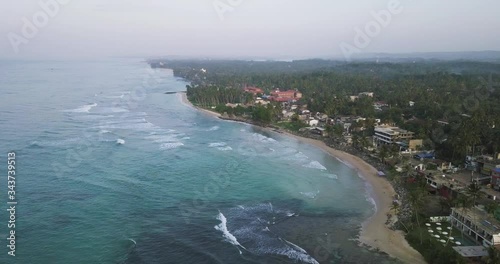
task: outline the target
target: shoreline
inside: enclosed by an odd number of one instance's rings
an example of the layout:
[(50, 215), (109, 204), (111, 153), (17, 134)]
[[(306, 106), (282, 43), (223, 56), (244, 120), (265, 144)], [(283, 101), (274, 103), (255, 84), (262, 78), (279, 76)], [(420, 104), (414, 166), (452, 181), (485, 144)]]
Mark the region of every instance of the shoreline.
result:
[(188, 100), (187, 95), (186, 93), (178, 93), (178, 97), (180, 95), (181, 99), (180, 97), (182, 103), (188, 106), (196, 109), (200, 111), (201, 112), (213, 117), (221, 117), (221, 114), (205, 109), (195, 106)]
[[(362, 159), (349, 153), (332, 148), (328, 146), (322, 141), (295, 135), (281, 129), (279, 133), (302, 142), (312, 145), (318, 148), (347, 165), (357, 172), (365, 182), (369, 184), (371, 188), (371, 196), (375, 202), (375, 213), (369, 218), (362, 223), (362, 227), (358, 239), (357, 239), (361, 246), (365, 246), (371, 249), (376, 249), (386, 253), (390, 256), (399, 260), (405, 263), (426, 263), (422, 255), (410, 246), (406, 240), (403, 231), (390, 229), (386, 224), (387, 220), (387, 215), (391, 210), (393, 198), (396, 193), (392, 185), (384, 178), (377, 175), (377, 169)], [(220, 114), (204, 109), (195, 106), (189, 102), (185, 93), (180, 96), (183, 103), (214, 117), (221, 118)], [(278, 133), (274, 130), (268, 127), (261, 127), (270, 132)], [(395, 215), (392, 215), (391, 221), (397, 220)]]
[[(364, 181), (370, 185), (372, 191), (370, 194), (375, 202), (376, 210), (372, 216), (363, 222), (361, 231), (358, 240), (361, 246), (365, 246), (371, 249), (377, 249), (405, 263), (427, 263), (419, 252), (412, 248), (405, 239), (403, 231), (390, 229), (386, 224), (387, 220), (387, 215), (391, 210), (393, 198), (396, 193), (391, 184), (385, 178), (380, 177), (376, 174), (378, 170), (368, 163), (360, 158), (351, 154), (329, 147), (323, 141), (299, 136), (283, 131), (282, 134), (300, 141), (314, 146), (322, 150), (350, 167), (358, 173)], [(395, 221), (397, 216), (393, 215), (391, 221)]]

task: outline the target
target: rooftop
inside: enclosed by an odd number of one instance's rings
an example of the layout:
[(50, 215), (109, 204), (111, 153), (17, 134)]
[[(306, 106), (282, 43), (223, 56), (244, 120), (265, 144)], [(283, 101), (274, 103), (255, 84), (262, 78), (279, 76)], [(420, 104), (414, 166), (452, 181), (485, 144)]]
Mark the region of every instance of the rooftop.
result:
[(437, 183), (438, 187), (441, 186), (445, 186), (458, 192), (460, 192), (466, 189), (467, 187), (466, 185), (449, 176), (442, 177), (442, 173), (441, 175), (433, 175), (429, 176), (427, 175), (426, 177), (431, 179), (435, 182)]
[(375, 127), (375, 131), (378, 132), (394, 135), (401, 134), (413, 134), (415, 133), (399, 128), (400, 127), (384, 126), (377, 126), (379, 127)]
[(461, 247), (454, 247), (452, 248), (462, 256), (468, 258), (475, 257), (479, 257), (488, 256), (488, 251), (485, 247), (481, 246), (465, 246)]

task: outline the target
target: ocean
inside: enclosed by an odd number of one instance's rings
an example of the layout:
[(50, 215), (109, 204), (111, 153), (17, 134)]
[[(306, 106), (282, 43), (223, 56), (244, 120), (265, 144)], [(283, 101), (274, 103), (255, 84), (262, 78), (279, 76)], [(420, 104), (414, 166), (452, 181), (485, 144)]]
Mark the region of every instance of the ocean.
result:
[[(356, 240), (362, 225), (374, 212), (374, 205), (365, 182), (355, 171), (317, 148), (288, 137), (245, 124), (219, 120), (182, 103), (180, 94), (165, 94), (165, 92), (185, 91), (186, 82), (174, 76), (171, 70), (152, 70), (146, 62), (137, 59), (104, 59), (97, 61), (0, 61), (0, 132), (2, 208), (0, 233), (3, 241), (0, 263), (316, 263), (393, 263), (387, 256), (358, 247)], [(7, 155), (10, 151), (16, 153), (15, 204), (15, 257), (8, 255), (9, 220), (7, 188)]]

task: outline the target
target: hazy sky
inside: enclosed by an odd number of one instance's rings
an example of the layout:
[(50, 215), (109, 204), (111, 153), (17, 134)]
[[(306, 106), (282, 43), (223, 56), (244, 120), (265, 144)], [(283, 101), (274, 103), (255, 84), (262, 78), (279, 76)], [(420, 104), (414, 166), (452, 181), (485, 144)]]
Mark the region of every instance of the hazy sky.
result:
[[(31, 21), (37, 17), (43, 27), (44, 15), (40, 2), (52, 2), (56, 0), (0, 0), (0, 57), (44, 58), (114, 56), (146, 56), (167, 55), (229, 57), (240, 56), (281, 58), (330, 57), (343, 55), (339, 46), (343, 42), (355, 47), (356, 27), (364, 31), (365, 24), (376, 21), (370, 13), (386, 9), (389, 2), (398, 0), (235, 0), (57, 0), (66, 3), (47, 20), (46, 26), (30, 36), (23, 33), (24, 18)], [(388, 52), (393, 53), (410, 52), (483, 50), (500, 50), (500, 0), (399, 0), (404, 11), (393, 15), (389, 24), (372, 37), (370, 44), (358, 50), (362, 52)], [(213, 4), (217, 2), (222, 11), (217, 12)], [(13, 52), (12, 41), (18, 49), (18, 53)], [(222, 9), (232, 6), (224, 13)]]

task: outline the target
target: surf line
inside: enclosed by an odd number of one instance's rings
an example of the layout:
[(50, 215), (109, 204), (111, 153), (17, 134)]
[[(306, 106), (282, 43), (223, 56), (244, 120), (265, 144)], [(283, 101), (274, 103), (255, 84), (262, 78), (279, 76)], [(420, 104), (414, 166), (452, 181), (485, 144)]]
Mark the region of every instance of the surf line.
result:
[(244, 246), (239, 243), (234, 235), (230, 233), (227, 227), (227, 220), (225, 216), (219, 210), (219, 214), (216, 218), (222, 222), (218, 225), (214, 226), (215, 229), (220, 231), (223, 233), (223, 237), (229, 242), (237, 247), (240, 254), (241, 256), (242, 252), (238, 247), (240, 247), (247, 251), (248, 251)]

